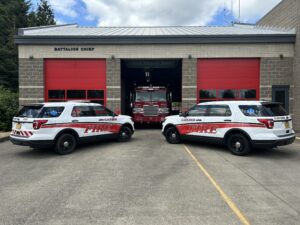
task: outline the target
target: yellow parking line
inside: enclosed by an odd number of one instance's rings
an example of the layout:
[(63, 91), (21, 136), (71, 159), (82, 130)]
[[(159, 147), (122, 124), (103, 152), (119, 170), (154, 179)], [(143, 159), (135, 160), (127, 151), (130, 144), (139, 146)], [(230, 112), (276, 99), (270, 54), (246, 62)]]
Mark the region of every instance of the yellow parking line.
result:
[(300, 137), (297, 137), (295, 138), (300, 140)]
[(199, 161), (193, 154), (186, 145), (182, 145), (184, 146), (184, 148), (189, 155), (195, 162), (199, 168), (205, 175), (216, 189), (219, 193), (223, 199), (231, 209), (236, 215), (242, 223), (242, 224), (246, 225), (250, 225), (250, 223), (233, 201), (230, 198), (222, 189), (220, 186)]

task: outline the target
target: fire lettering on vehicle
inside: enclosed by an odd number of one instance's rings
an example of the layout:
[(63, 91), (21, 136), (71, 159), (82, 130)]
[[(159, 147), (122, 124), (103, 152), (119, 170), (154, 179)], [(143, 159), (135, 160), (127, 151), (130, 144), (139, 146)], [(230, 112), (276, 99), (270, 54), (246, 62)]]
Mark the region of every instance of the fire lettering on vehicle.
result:
[(90, 125), (86, 126), (84, 133), (88, 133), (91, 132), (93, 133), (98, 132), (113, 131), (115, 130), (115, 126), (114, 125), (106, 124), (97, 124), (95, 125)]
[(213, 134), (217, 133), (217, 127), (212, 125), (206, 124), (197, 124), (188, 126), (187, 127), (185, 130), (186, 133), (191, 133), (195, 132), (200, 133), (208, 133)]

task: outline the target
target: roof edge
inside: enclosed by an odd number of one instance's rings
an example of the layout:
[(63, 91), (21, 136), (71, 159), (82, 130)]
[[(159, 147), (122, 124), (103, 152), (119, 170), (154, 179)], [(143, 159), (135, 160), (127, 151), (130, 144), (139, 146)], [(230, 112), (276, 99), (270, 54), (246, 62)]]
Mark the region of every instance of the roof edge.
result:
[(15, 43), (21, 45), (32, 45), (36, 44), (47, 45), (58, 45), (62, 44), (67, 45), (83, 45), (87, 44), (89, 45), (93, 44), (106, 45), (112, 44), (114, 45), (137, 44), (216, 44), (239, 43), (295, 43), (296, 39), (296, 34), (275, 34), (269, 35), (263, 34), (265, 35), (221, 35), (177, 36), (114, 36), (101, 36), (103, 37), (95, 36), (90, 36), (86, 37), (80, 36), (25, 36), (19, 35), (15, 36)]
[(76, 23), (72, 23), (74, 24), (68, 24), (56, 25), (40, 26), (32, 27), (22, 28), (18, 28), (18, 35), (24, 35), (26, 31), (36, 30), (43, 29), (51, 29), (55, 28), (55, 29), (59, 28), (74, 27), (78, 27), (78, 24)]

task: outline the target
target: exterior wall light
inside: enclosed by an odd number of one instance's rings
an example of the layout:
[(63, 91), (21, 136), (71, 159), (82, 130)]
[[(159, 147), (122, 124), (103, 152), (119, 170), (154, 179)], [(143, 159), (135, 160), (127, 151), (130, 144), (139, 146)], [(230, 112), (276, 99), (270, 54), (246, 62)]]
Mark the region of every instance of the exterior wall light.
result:
[(281, 53), (279, 56), (280, 59), (283, 59), (284, 57), (283, 53), (282, 55)]
[(113, 56), (112, 54), (111, 59), (114, 60), (115, 58), (114, 54)]
[(29, 59), (32, 60), (34, 59), (34, 56), (30, 55), (32, 56), (29, 56)]
[(190, 53), (188, 56), (188, 59), (192, 59), (192, 55)]

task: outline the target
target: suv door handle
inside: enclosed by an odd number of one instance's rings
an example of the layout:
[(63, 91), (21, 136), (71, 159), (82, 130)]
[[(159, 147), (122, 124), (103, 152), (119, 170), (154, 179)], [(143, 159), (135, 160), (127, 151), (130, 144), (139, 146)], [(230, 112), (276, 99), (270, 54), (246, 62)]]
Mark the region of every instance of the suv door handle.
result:
[(73, 124), (74, 123), (78, 122), (78, 120), (72, 120)]
[(228, 119), (223, 120), (226, 122), (231, 122), (233, 120)]

